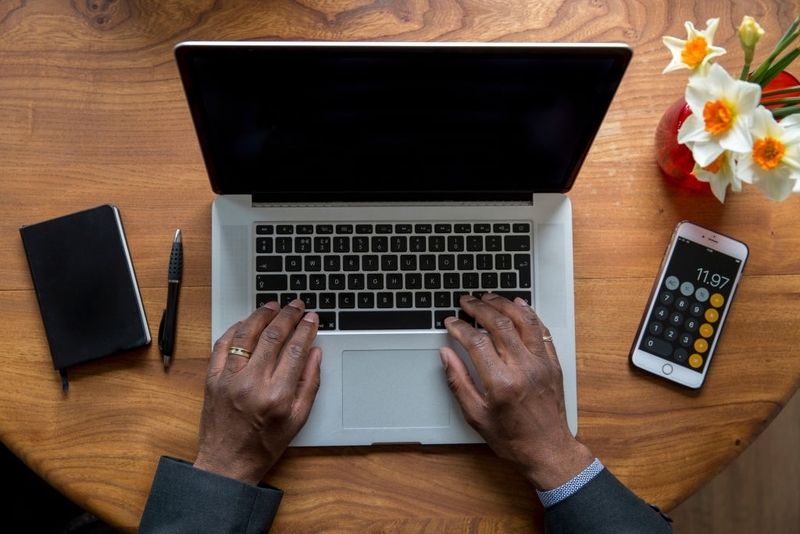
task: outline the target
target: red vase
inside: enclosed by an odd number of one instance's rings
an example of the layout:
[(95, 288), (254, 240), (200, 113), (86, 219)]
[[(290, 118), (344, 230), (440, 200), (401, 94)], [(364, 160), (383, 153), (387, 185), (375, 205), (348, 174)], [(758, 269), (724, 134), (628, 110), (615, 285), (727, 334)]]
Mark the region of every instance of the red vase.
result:
[(687, 117), (692, 113), (688, 104), (681, 98), (668, 107), (657, 126), (655, 136), (656, 156), (658, 164), (664, 177), (684, 187), (695, 190), (711, 191), (708, 183), (699, 181), (692, 172), (695, 164), (691, 151), (686, 145), (678, 144), (677, 139), (678, 131)]
[[(665, 178), (684, 187), (695, 190), (710, 191), (710, 185), (706, 182), (699, 181), (693, 173), (694, 161), (690, 150), (684, 145), (678, 144), (677, 137), (678, 131), (687, 117), (691, 114), (691, 110), (685, 100), (681, 98), (668, 107), (657, 126), (655, 134), (656, 158), (661, 171)], [(786, 72), (781, 72), (774, 80), (767, 85), (764, 91), (773, 90), (800, 85), (796, 77)], [(800, 96), (800, 92), (777, 96), (772, 98), (784, 98), (790, 96)], [(769, 108), (775, 107), (767, 104), (768, 100), (766, 99), (761, 101)]]

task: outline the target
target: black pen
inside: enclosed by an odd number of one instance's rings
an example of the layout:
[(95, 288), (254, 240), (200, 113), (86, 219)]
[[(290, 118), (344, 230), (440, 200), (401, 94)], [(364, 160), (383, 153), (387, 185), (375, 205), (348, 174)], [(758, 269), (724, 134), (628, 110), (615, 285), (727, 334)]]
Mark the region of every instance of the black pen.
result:
[(168, 274), (168, 285), (167, 304), (162, 316), (161, 322), (159, 328), (159, 348), (162, 354), (164, 367), (168, 367), (170, 363), (173, 352), (175, 337), (175, 333), (177, 318), (177, 310), (179, 287), (182, 271), (182, 267), (183, 259), (182, 254), (183, 250), (180, 229), (178, 229), (175, 235), (171, 251)]

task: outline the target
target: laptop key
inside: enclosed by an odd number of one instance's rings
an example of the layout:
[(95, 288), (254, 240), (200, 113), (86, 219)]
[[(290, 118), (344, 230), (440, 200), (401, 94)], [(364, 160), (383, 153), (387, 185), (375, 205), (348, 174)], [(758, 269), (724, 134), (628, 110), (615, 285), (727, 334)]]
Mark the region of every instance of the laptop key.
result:
[(366, 312), (354, 311), (339, 311), (339, 330), (374, 330), (423, 329), (430, 329), (432, 325), (432, 312), (428, 310), (409, 310), (393, 311), (370, 311)]

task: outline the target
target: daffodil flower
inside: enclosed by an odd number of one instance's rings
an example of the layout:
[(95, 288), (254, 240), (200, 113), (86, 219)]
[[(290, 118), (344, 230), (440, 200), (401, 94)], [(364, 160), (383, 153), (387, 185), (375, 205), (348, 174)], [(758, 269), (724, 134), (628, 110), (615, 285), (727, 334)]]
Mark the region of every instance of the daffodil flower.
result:
[(710, 164), (705, 167), (700, 167), (696, 163), (693, 172), (698, 181), (705, 182), (709, 182), (712, 192), (720, 202), (724, 202), (728, 186), (730, 185), (732, 192), (740, 192), (742, 187), (742, 183), (736, 172), (737, 164), (733, 153), (726, 151)]
[(661, 39), (673, 55), (672, 60), (663, 71), (664, 73), (684, 68), (703, 73), (707, 70), (710, 60), (726, 53), (726, 50), (720, 47), (713, 46), (713, 39), (719, 23), (719, 18), (708, 19), (706, 30), (702, 31), (696, 29), (691, 21), (684, 23), (687, 31), (687, 40), (681, 40), (674, 37), (666, 36)]
[(769, 199), (779, 201), (787, 198), (800, 178), (800, 115), (791, 115), (783, 119), (780, 123), (775, 120), (769, 110), (760, 106), (753, 116), (752, 130), (753, 140), (751, 150), (740, 155), (738, 173), (742, 180), (755, 185), (760, 188)]
[(707, 76), (691, 76), (686, 91), (685, 98), (692, 112), (678, 131), (678, 143), (685, 144), (691, 149), (695, 162), (701, 167), (705, 167), (713, 163), (724, 151), (745, 152), (752, 149), (752, 136), (750, 130), (752, 115), (758, 106), (762, 89), (756, 84), (733, 79), (719, 64), (712, 64)]

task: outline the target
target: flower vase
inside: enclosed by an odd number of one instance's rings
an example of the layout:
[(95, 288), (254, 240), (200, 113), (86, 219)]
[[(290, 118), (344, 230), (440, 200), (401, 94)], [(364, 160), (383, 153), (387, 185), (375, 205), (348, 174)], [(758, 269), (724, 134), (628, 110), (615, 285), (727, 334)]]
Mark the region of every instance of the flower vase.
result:
[(663, 176), (674, 183), (693, 190), (710, 191), (709, 183), (698, 181), (693, 172), (695, 163), (690, 149), (685, 145), (678, 143), (677, 138), (679, 130), (685, 120), (692, 112), (685, 100), (681, 98), (670, 105), (662, 116), (657, 126), (655, 135), (656, 157)]
[[(687, 117), (692, 113), (685, 99), (681, 98), (668, 107), (658, 123), (655, 134), (656, 158), (663, 176), (674, 183), (693, 190), (710, 191), (710, 185), (706, 182), (698, 181), (693, 172), (695, 163), (690, 149), (684, 145), (678, 144), (677, 139), (678, 131)], [(797, 78), (788, 72), (782, 71), (764, 88), (764, 92), (796, 86), (800, 85)], [(800, 96), (800, 92), (795, 92), (772, 98), (784, 98), (790, 96)], [(770, 98), (764, 98), (761, 103), (768, 108), (778, 107), (769, 105)]]

